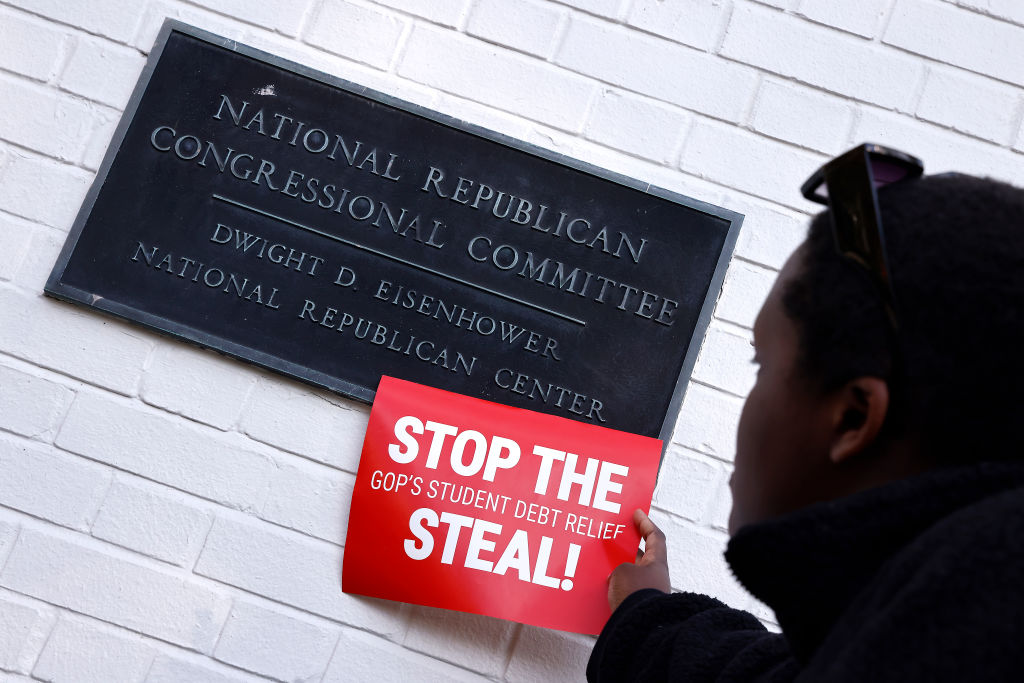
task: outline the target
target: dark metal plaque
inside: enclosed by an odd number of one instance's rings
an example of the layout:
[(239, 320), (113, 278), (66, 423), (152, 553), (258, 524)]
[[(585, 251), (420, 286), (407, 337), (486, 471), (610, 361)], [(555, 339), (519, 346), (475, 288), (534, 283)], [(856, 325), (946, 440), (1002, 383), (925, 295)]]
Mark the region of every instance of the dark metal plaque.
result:
[(382, 374), (649, 436), (668, 438), (735, 241), (742, 216), (580, 163), (314, 71), (170, 20), (166, 23), (46, 288), (47, 294), (74, 301), (369, 403)]

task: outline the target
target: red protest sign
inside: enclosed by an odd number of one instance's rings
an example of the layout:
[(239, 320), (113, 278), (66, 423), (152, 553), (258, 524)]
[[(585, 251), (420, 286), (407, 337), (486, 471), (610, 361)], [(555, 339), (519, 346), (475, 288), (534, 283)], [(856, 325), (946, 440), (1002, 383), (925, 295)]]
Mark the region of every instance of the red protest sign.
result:
[(345, 592), (482, 614), (566, 631), (597, 633), (610, 615), (606, 600), (608, 575), (618, 564), (633, 560), (640, 540), (631, 520), (634, 509), (649, 510), (661, 451), (661, 441), (485, 401), (384, 376), (374, 400), (352, 499), (344, 556), (342, 586)]

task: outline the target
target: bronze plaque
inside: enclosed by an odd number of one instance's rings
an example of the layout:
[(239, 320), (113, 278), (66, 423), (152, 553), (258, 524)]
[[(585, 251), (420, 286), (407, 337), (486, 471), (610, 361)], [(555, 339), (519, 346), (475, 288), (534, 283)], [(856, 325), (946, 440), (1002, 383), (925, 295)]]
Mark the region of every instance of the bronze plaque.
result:
[(360, 87), (176, 22), (167, 21), (46, 288), (48, 294), (89, 306), (369, 403), (382, 374), (648, 436), (668, 438), (737, 236), (741, 215), (622, 177)]

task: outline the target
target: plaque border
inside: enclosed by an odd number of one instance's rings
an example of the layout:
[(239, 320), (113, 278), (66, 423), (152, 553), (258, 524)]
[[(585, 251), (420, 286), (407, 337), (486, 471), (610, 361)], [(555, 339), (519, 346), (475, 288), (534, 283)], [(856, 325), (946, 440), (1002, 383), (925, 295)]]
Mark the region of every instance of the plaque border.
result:
[(166, 18), (116, 128), (100, 165), (44, 288), (45, 294), (58, 299), (81, 304), (183, 341), (236, 358), (365, 403), (372, 403), (376, 391), (283, 359), (243, 344), (223, 338), (122, 303), (108, 300), (60, 281), (121, 145), (171, 34), (177, 32), (213, 45), (430, 120), (436, 123), (478, 136), (499, 144), (718, 218), (730, 224), (699, 313), (693, 335), (657, 436), (663, 441), (663, 459), (671, 439), (685, 393), (706, 334), (735, 248), (745, 215), (611, 171), (369, 88), (171, 18)]

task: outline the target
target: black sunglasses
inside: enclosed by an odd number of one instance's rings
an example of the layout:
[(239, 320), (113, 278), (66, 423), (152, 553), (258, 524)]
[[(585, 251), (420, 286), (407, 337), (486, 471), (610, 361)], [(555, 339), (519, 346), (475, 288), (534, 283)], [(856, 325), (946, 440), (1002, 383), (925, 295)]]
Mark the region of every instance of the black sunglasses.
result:
[(878, 288), (893, 332), (898, 330), (897, 302), (892, 285), (877, 197), (877, 189), (890, 184), (920, 177), (923, 173), (923, 164), (919, 159), (905, 153), (874, 144), (862, 144), (825, 164), (811, 175), (801, 186), (802, 195), (809, 200), (825, 205), (830, 209), (834, 239), (839, 254), (864, 269)]

